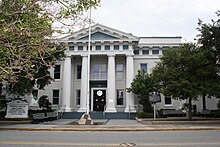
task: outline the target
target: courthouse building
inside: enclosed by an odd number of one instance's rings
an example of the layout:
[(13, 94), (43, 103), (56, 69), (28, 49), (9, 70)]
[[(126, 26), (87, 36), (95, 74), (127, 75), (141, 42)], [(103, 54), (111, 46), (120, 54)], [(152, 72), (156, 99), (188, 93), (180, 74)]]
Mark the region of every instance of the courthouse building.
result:
[[(65, 60), (57, 63), (54, 69), (51, 69), (51, 75), (55, 80), (43, 90), (33, 90), (33, 94), (30, 98), (30, 109), (37, 109), (38, 107), (37, 101), (41, 95), (47, 95), (49, 98), (54, 108), (62, 107), (66, 112), (72, 112), (79, 113), (86, 112), (88, 102), (90, 112), (120, 113), (126, 113), (135, 112), (140, 109), (137, 98), (134, 94), (126, 92), (126, 88), (128, 88), (136, 75), (138, 70), (143, 70), (148, 73), (150, 73), (152, 68), (156, 65), (162, 55), (163, 50), (175, 47), (181, 44), (181, 37), (139, 37), (135, 36), (130, 33), (126, 33), (115, 29), (98, 24), (91, 26), (90, 62), (88, 62), (88, 47), (89, 33), (88, 29), (84, 29), (62, 38), (58, 41), (68, 44), (65, 54), (66, 54)], [(179, 109), (185, 101), (174, 100), (169, 97), (162, 97), (161, 102), (157, 104), (157, 109), (168, 108)], [(88, 89), (89, 87), (89, 100), (87, 101)], [(89, 78), (87, 72), (89, 67), (89, 74)]]

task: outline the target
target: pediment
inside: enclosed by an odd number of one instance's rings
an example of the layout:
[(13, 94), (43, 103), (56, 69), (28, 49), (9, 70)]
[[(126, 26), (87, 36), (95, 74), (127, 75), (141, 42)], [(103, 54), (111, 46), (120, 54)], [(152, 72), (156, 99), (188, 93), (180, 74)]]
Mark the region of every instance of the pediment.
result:
[[(109, 41), (114, 40), (121, 40), (134, 41), (138, 41), (139, 39), (139, 38), (129, 33), (127, 33), (104, 26), (105, 25), (96, 24), (91, 27), (91, 39), (92, 41), (96, 41), (109, 40)], [(88, 28), (84, 28), (86, 29), (82, 29), (77, 32), (76, 32), (72, 35), (71, 35), (61, 38), (61, 40), (70, 41), (72, 42), (77, 41), (87, 41), (89, 38), (88, 33), (89, 35), (89, 31)]]

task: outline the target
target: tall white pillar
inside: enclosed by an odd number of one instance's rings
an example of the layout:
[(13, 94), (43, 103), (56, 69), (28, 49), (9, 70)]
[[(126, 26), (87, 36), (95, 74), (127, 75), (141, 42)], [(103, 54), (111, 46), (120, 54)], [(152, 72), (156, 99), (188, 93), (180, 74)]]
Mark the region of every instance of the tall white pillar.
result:
[[(134, 70), (133, 55), (125, 55), (127, 56), (126, 61), (126, 88), (129, 88), (133, 80), (134, 76)], [(125, 112), (136, 112), (135, 108), (134, 107), (134, 95), (135, 94), (131, 93), (126, 92), (126, 105)]]
[(87, 64), (88, 60), (88, 56), (86, 55), (82, 55), (82, 64), (81, 79), (81, 94), (80, 103), (80, 107), (78, 111), (79, 112), (86, 112), (86, 105), (87, 89), (87, 79), (88, 81), (87, 72), (88, 65)]
[(66, 112), (70, 112), (71, 110), (70, 102), (71, 96), (71, 80), (72, 82), (71, 75), (71, 56), (67, 56), (65, 59), (64, 64), (63, 81), (63, 90), (62, 105), (65, 105), (65, 110)]
[(116, 97), (115, 80), (115, 54), (111, 54), (109, 55), (108, 56), (108, 74), (107, 87), (107, 91), (106, 108), (106, 112), (116, 112), (115, 103), (116, 105)]

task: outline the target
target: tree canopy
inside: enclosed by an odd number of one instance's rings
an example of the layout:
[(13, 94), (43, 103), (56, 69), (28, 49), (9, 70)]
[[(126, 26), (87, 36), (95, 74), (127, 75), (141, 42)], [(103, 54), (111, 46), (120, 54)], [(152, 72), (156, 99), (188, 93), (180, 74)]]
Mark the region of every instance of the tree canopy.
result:
[[(65, 44), (60, 44), (55, 41), (57, 40), (52, 40), (52, 35), (54, 32), (53, 23), (58, 21), (63, 24), (68, 20), (72, 20), (73, 25), (80, 21), (80, 17), (84, 11), (87, 11), (91, 7), (95, 7), (99, 5), (99, 0), (79, 0), (75, 1), (71, 0), (0, 0), (0, 83), (7, 84), (14, 94), (21, 94), (30, 93), (33, 85), (37, 84), (38, 88), (42, 88), (46, 85), (50, 83), (51, 79), (48, 69), (52, 67), (56, 62), (64, 57)], [(20, 89), (17, 92), (16, 89)]]
[(174, 98), (182, 100), (189, 100), (189, 118), (191, 118), (191, 107), (192, 109), (191, 102), (192, 100), (197, 98), (202, 95), (212, 95), (210, 96), (218, 95), (220, 86), (220, 78), (217, 73), (217, 69), (212, 63), (210, 59), (213, 55), (210, 49), (203, 50), (195, 44), (187, 43), (175, 48), (172, 48), (165, 50), (160, 62), (156, 66), (153, 70), (153, 75), (157, 80), (160, 84), (161, 91), (164, 95), (171, 96)]
[(143, 107), (143, 111), (146, 112), (150, 112), (152, 111), (152, 107), (149, 101), (149, 93), (154, 91), (158, 91), (158, 86), (154, 79), (148, 74), (142, 70), (139, 70), (138, 73), (133, 80), (130, 87), (128, 88), (127, 89), (128, 92), (131, 92), (137, 95), (139, 100), (139, 102)]

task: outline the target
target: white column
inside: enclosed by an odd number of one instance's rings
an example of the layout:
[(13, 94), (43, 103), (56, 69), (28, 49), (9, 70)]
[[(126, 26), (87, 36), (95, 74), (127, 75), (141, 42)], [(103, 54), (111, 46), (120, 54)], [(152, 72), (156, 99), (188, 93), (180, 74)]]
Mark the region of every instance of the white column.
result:
[(88, 60), (87, 62), (88, 58), (87, 55), (82, 55), (82, 64), (81, 79), (81, 94), (80, 103), (80, 107), (78, 111), (79, 112), (86, 112), (86, 105), (87, 89), (87, 79), (88, 81), (87, 74), (87, 70), (88, 66), (87, 64)]
[[(134, 76), (134, 70), (133, 55), (125, 55), (127, 56), (126, 61), (126, 88), (129, 88), (133, 80)], [(134, 107), (134, 95), (135, 94), (131, 93), (126, 92), (126, 105), (125, 112), (136, 112), (135, 108)]]
[(116, 112), (115, 103), (116, 105), (116, 94), (115, 90), (116, 92), (115, 85), (115, 54), (110, 54), (112, 55), (108, 55), (108, 74), (107, 87), (107, 91), (106, 108), (106, 112)]
[(65, 105), (65, 110), (66, 112), (70, 112), (71, 110), (70, 104), (71, 94), (71, 80), (72, 82), (71, 75), (71, 56), (67, 56), (65, 59), (64, 64), (63, 81), (63, 90), (62, 105)]

